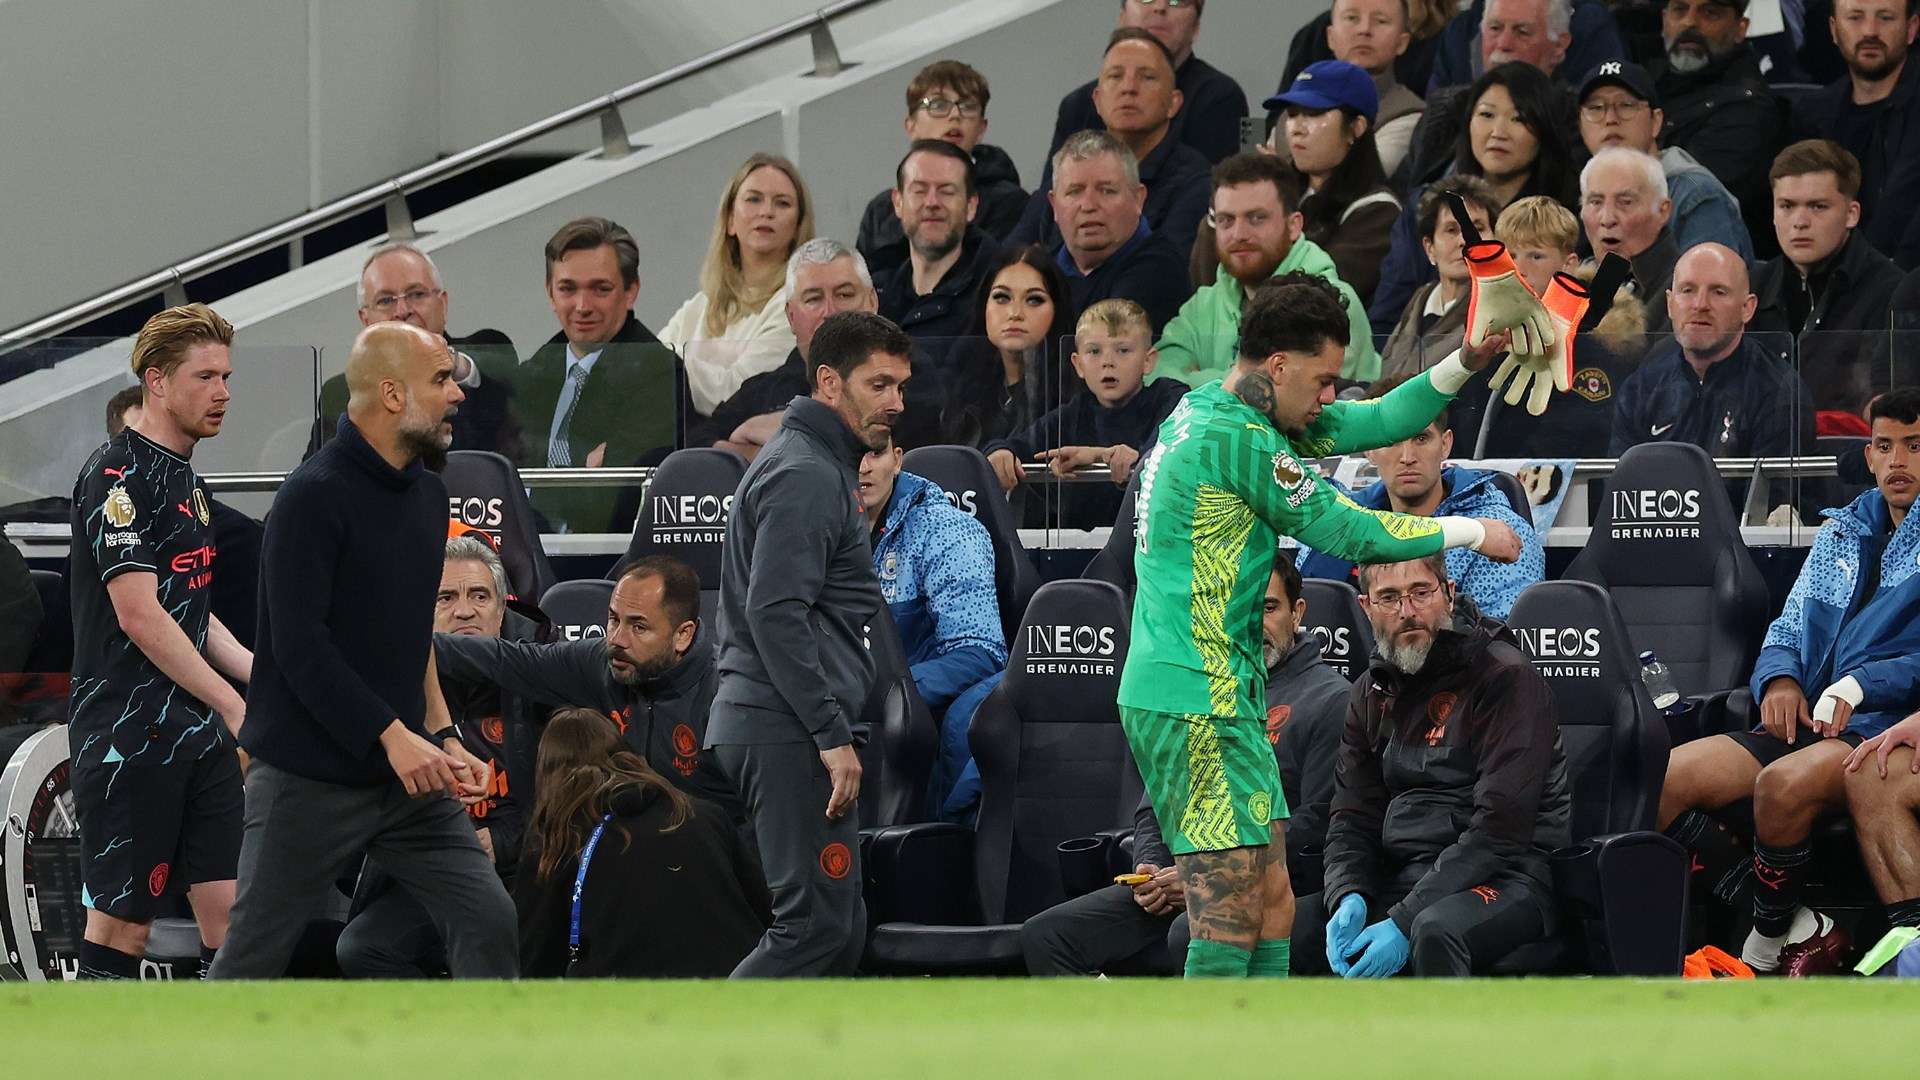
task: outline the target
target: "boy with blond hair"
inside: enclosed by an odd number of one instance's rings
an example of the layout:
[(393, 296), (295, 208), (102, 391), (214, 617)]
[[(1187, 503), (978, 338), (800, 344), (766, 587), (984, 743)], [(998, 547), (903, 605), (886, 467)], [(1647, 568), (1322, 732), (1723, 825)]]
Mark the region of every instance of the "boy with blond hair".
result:
[(1068, 527), (1092, 527), (1111, 524), (1121, 503), (1121, 493), (1162, 423), (1190, 388), (1178, 379), (1161, 379), (1150, 385), (1143, 382), (1158, 360), (1149, 316), (1137, 302), (1116, 298), (1093, 303), (1077, 322), (1072, 363), (1084, 386), (1072, 397), (1025, 429), (985, 447), (986, 455), (1004, 489), (1011, 491), (1021, 482), (1021, 462), (1042, 460), (1060, 477), (1084, 466), (1105, 465), (1111, 470), (1113, 487), (1072, 483), (1061, 486), (1062, 520)]
[[(1571, 391), (1554, 395), (1544, 414), (1535, 417), (1522, 405), (1507, 405), (1485, 379), (1470, 382), (1452, 404), (1450, 425), (1454, 436), (1454, 456), (1461, 458), (1569, 458), (1605, 456), (1610, 434), (1615, 393), (1648, 345), (1643, 307), (1625, 286), (1594, 330), (1576, 339)], [(1536, 196), (1518, 199), (1498, 216), (1493, 237), (1506, 245), (1524, 282), (1537, 294), (1544, 293), (1555, 272), (1567, 272), (1583, 281), (1591, 281), (1595, 267), (1578, 259), (1580, 224), (1574, 213), (1550, 197)]]

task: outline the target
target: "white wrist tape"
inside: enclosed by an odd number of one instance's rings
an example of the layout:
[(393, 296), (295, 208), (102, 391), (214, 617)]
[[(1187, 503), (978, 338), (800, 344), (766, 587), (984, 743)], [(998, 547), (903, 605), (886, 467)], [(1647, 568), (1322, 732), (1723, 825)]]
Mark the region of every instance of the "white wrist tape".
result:
[(1486, 531), (1484, 526), (1478, 519), (1456, 516), (1447, 516), (1436, 519), (1442, 528), (1445, 548), (1465, 548), (1477, 552), (1486, 539)]
[(1435, 388), (1448, 395), (1457, 395), (1475, 373), (1465, 367), (1460, 350), (1456, 350), (1429, 371), (1429, 379)]

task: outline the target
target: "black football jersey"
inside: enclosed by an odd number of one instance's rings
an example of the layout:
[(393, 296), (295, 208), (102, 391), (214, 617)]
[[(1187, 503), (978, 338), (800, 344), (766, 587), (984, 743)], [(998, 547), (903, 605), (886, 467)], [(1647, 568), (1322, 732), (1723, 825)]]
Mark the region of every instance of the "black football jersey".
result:
[(198, 649), (207, 641), (215, 557), (209, 495), (188, 460), (128, 428), (96, 451), (81, 470), (73, 495), (70, 577), (75, 640), (70, 719), (77, 751), (96, 736), (105, 736), (111, 746), (88, 746), (106, 759), (156, 751), (166, 760), (192, 760), (218, 744), (220, 721), (211, 708), (171, 682), (122, 631), (105, 584), (123, 572), (142, 571), (155, 574), (157, 599)]

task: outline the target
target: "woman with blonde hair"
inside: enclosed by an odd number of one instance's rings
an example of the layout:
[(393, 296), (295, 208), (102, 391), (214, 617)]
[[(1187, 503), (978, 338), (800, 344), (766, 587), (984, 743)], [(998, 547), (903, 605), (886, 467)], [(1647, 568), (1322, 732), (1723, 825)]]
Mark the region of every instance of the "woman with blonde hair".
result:
[(707, 418), (750, 377), (779, 368), (796, 344), (786, 317), (785, 264), (795, 249), (815, 236), (812, 199), (794, 164), (781, 156), (756, 152), (735, 172), (719, 204), (717, 218), (700, 276), (700, 291), (680, 306), (659, 337), (684, 359), (693, 412)]
[(755, 857), (719, 806), (687, 795), (631, 750), (613, 721), (598, 710), (566, 707), (549, 720), (539, 746), (535, 781), (536, 801), (515, 880), (514, 897), (519, 919), (522, 976), (530, 977), (725, 977), (755, 947), (771, 918), (771, 900)]

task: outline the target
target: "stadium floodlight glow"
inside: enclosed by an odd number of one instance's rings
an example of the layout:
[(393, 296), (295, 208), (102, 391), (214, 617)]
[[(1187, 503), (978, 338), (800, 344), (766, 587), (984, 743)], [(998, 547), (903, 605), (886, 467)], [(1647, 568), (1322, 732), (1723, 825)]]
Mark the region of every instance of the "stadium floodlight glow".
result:
[(0, 980), (61, 981), (75, 976), (85, 922), (78, 826), (72, 794), (67, 729), (62, 725), (0, 730), (0, 759), (7, 762), (0, 776), (0, 890), (0, 943), (6, 963), (0, 965)]

